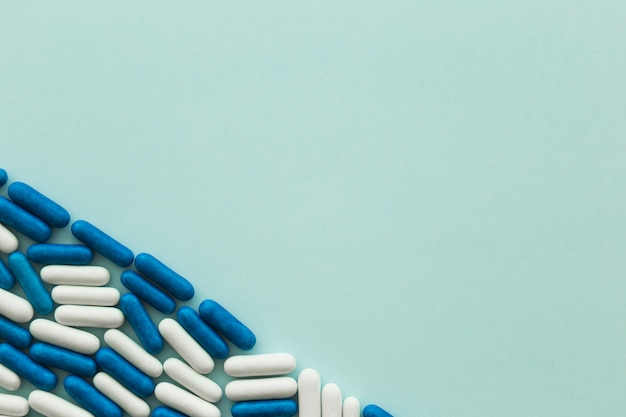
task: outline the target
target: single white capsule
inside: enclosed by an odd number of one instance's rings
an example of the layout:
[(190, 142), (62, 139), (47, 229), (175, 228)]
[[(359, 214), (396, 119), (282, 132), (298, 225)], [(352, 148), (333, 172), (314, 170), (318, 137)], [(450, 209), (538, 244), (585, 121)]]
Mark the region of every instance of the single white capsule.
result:
[(163, 367), (160, 361), (149, 353), (142, 347), (124, 333), (116, 329), (110, 329), (105, 332), (104, 339), (107, 344), (120, 355), (147, 375), (153, 378), (157, 378), (163, 374)]
[(296, 360), (294, 356), (288, 353), (271, 353), (267, 354), (243, 355), (230, 356), (224, 363), (224, 371), (229, 375), (235, 377), (268, 376), (284, 375), (293, 371), (296, 367)]
[(214, 403), (220, 400), (222, 396), (222, 391), (220, 386), (212, 380), (197, 372), (184, 362), (176, 358), (169, 358), (164, 362), (163, 367), (166, 374), (171, 378), (196, 395), (205, 400)]
[(5, 367), (4, 365), (0, 364), (0, 387), (1, 387), (9, 391), (15, 391), (19, 388), (21, 384), (21, 380), (19, 376), (14, 372), (10, 369)]
[(232, 401), (241, 401), (290, 398), (297, 393), (297, 383), (292, 377), (271, 377), (269, 378), (243, 379), (229, 382), (225, 388), (226, 396)]
[(0, 290), (0, 315), (2, 315), (17, 323), (24, 323), (30, 321), (34, 315), (34, 310), (29, 301), (11, 292), (1, 289)]
[(74, 351), (80, 353), (88, 355), (94, 354), (100, 347), (100, 342), (97, 336), (88, 332), (63, 325), (51, 320), (43, 319), (39, 318), (32, 321), (28, 329), (34, 337), (42, 341)]
[(356, 397), (350, 396), (345, 398), (343, 405), (342, 417), (360, 417), (361, 413), (360, 404), (359, 400)]
[(214, 405), (179, 387), (167, 382), (162, 382), (156, 385), (154, 393), (155, 397), (161, 402), (170, 407), (178, 411), (191, 417), (221, 417), (220, 410)]
[(340, 388), (336, 384), (332, 383), (327, 383), (322, 389), (321, 397), (322, 405), (322, 417), (342, 417), (342, 396)]
[(172, 347), (193, 369), (202, 374), (209, 374), (214, 368), (214, 362), (212, 358), (187, 332), (178, 322), (170, 318), (165, 318), (158, 324), (158, 329), (162, 336)]
[(94, 417), (92, 414), (68, 401), (53, 394), (42, 390), (33, 390), (28, 397), (28, 402), (31, 408), (37, 412), (47, 417)]
[(98, 372), (93, 378), (93, 384), (98, 390), (126, 411), (131, 417), (149, 417), (151, 411), (149, 405), (143, 400), (130, 391), (109, 375), (103, 372)]
[(301, 371), (298, 378), (298, 397), (299, 417), (321, 417), (321, 379), (319, 373), (313, 369), (308, 368)]
[(117, 308), (110, 307), (71, 305), (63, 305), (56, 308), (54, 315), (55, 320), (61, 324), (74, 327), (112, 328), (120, 328), (124, 323), (124, 316), (121, 310)]
[(17, 395), (7, 394), (0, 393), (0, 414), (19, 417), (26, 416), (30, 410), (30, 408), (27, 399)]
[(2, 224), (0, 224), (0, 252), (7, 254), (9, 254), (17, 250), (18, 246), (19, 246), (19, 242), (16, 236)]
[(110, 280), (110, 274), (108, 270), (101, 266), (97, 266), (89, 265), (85, 266), (63, 265), (48, 265), (41, 268), (40, 275), (44, 282), (55, 285), (69, 285), (92, 286), (102, 286), (107, 284)]
[(113, 306), (117, 305), (120, 299), (120, 292), (116, 288), (110, 287), (95, 287), (68, 285), (58, 285), (52, 289), (51, 296), (54, 301), (59, 304), (85, 305), (94, 306)]

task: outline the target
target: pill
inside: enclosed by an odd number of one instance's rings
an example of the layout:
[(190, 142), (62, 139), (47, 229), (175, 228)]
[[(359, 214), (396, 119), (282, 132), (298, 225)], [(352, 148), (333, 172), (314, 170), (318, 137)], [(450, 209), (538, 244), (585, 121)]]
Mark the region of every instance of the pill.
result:
[(161, 352), (163, 348), (163, 340), (157, 328), (140, 301), (134, 294), (124, 294), (120, 300), (120, 307), (140, 341), (147, 351), (153, 354)]
[(7, 254), (14, 252), (19, 247), (19, 242), (16, 236), (9, 230), (4, 226), (0, 223), (0, 252)]
[(79, 404), (97, 417), (122, 417), (122, 410), (113, 402), (101, 393), (94, 387), (79, 377), (74, 375), (68, 375), (64, 381), (64, 387), (67, 393)]
[(43, 221), (20, 207), (8, 199), (0, 196), (0, 222), (1, 222), (15, 229), (29, 238), (37, 242), (43, 242), (49, 239), (52, 233), (51, 227)]
[(12, 288), (15, 282), (15, 280), (12, 274), (7, 266), (4, 261), (0, 259), (0, 289), (4, 289), (8, 290)]
[(256, 342), (256, 337), (251, 331), (228, 311), (214, 300), (204, 300), (200, 305), (198, 311), (203, 320), (219, 333), (231, 341), (235, 345), (241, 349), (245, 350), (249, 350), (253, 348)]
[(57, 322), (64, 325), (76, 327), (115, 328), (121, 327), (124, 323), (124, 314), (117, 308), (109, 307), (74, 305), (63, 305), (56, 308), (54, 313), (54, 317)]
[(94, 417), (94, 415), (70, 402), (49, 392), (38, 390), (34, 390), (29, 395), (28, 400), (30, 407), (37, 412), (47, 417)]
[(329, 383), (324, 385), (322, 389), (321, 395), (322, 417), (342, 417), (342, 396), (340, 388), (336, 384), (332, 383)]
[(262, 400), (239, 402), (234, 404), (231, 409), (232, 417), (290, 417), (295, 415), (298, 409), (296, 402), (290, 399), (279, 399), (277, 400)]
[(104, 337), (105, 342), (114, 350), (125, 359), (145, 374), (153, 378), (157, 378), (163, 374), (163, 367), (161, 363), (158, 359), (151, 355), (127, 335), (119, 330), (115, 329), (110, 329), (105, 332)]
[(294, 356), (288, 353), (271, 353), (267, 354), (243, 355), (230, 356), (224, 363), (224, 371), (229, 375), (235, 377), (266, 376), (283, 375), (292, 372), (296, 366), (296, 360)]
[(165, 406), (159, 406), (152, 411), (152, 417), (188, 417), (183, 414), (182, 414), (177, 411)]
[(184, 306), (178, 310), (177, 315), (178, 321), (182, 326), (212, 357), (219, 358), (224, 358), (228, 355), (229, 351), (228, 345), (226, 343), (219, 335), (204, 322), (197, 312), (190, 307)]
[(14, 372), (12, 370), (1, 364), (0, 365), (0, 387), (5, 389), (9, 391), (14, 391), (18, 390), (21, 384), (21, 380), (19, 376)]
[(392, 415), (380, 407), (374, 404), (368, 404), (363, 410), (363, 417), (393, 417)]
[(55, 285), (70, 285), (93, 286), (103, 286), (109, 283), (110, 277), (110, 273), (106, 268), (99, 266), (82, 266), (60, 265), (47, 265), (42, 268), (40, 272), (41, 277), (44, 282)]
[(131, 391), (136, 395), (143, 398), (150, 396), (154, 391), (154, 384), (150, 377), (141, 372), (141, 371), (131, 364), (110, 348), (101, 348), (96, 354), (96, 363), (106, 372)]
[(144, 301), (159, 311), (164, 314), (170, 314), (174, 312), (176, 308), (176, 303), (174, 299), (161, 290), (133, 271), (127, 270), (121, 274), (121, 281), (124, 286)]
[(96, 306), (113, 306), (117, 305), (120, 299), (120, 292), (116, 288), (110, 287), (91, 287), (67, 285), (58, 285), (52, 289), (51, 294), (52, 298), (56, 303), (61, 304), (87, 305)]
[(321, 417), (321, 381), (319, 373), (313, 369), (308, 368), (301, 371), (298, 378), (298, 393), (299, 415), (301, 417)]
[(151, 255), (146, 253), (141, 253), (136, 256), (135, 266), (139, 272), (158, 285), (175, 298), (184, 301), (190, 300), (194, 295), (194, 288), (190, 282), (180, 275), (168, 267)]
[(23, 298), (11, 292), (1, 289), (0, 290), (0, 314), (15, 322), (22, 323), (30, 321), (34, 315), (34, 310), (31, 304)]
[(73, 223), (71, 227), (72, 234), (80, 241), (110, 260), (117, 265), (123, 267), (129, 266), (133, 261), (134, 255), (132, 251), (102, 231), (91, 224), (83, 220), (78, 220)]
[(159, 324), (158, 329), (162, 336), (183, 359), (195, 370), (201, 374), (209, 374), (214, 368), (214, 362), (212, 358), (185, 330), (178, 322), (170, 318), (165, 318)]
[(78, 265), (87, 265), (93, 258), (93, 252), (87, 246), (75, 244), (61, 244), (41, 243), (31, 245), (27, 251), (27, 256), (31, 261), (42, 264), (55, 264)]
[(30, 408), (27, 399), (17, 395), (7, 394), (0, 393), (0, 414), (8, 416), (20, 416), (18, 417), (26, 416), (30, 410)]
[(57, 383), (57, 377), (53, 372), (32, 360), (31, 358), (11, 345), (4, 343), (0, 343), (0, 363), (13, 371), (23, 378), (27, 380), (40, 389), (49, 390), (53, 389)]
[(68, 349), (72, 351), (88, 355), (94, 354), (100, 347), (100, 342), (97, 336), (88, 332), (63, 325), (48, 319), (39, 318), (34, 320), (30, 324), (29, 329), (33, 337), (45, 342)]
[(342, 417), (360, 417), (361, 413), (360, 404), (359, 400), (356, 397), (350, 396), (344, 399), (342, 411)]
[(27, 347), (31, 343), (32, 339), (30, 332), (28, 330), (1, 316), (0, 317), (0, 338), (5, 340), (16, 347), (23, 348)]
[(53, 302), (49, 293), (38, 274), (37, 274), (24, 254), (20, 252), (13, 252), (8, 259), (8, 264), (9, 268), (23, 289), (27, 297), (30, 301), (35, 311), (42, 315), (50, 314), (54, 306)]
[(5, 169), (0, 168), (0, 186), (3, 186), (8, 180), (8, 175)]
[(161, 382), (156, 386), (154, 394), (157, 399), (166, 405), (171, 407), (176, 410), (191, 417), (220, 417), (220, 410), (214, 405), (179, 387), (167, 382)]
[(118, 382), (105, 372), (98, 372), (93, 379), (93, 383), (96, 388), (124, 410), (132, 417), (148, 417), (150, 414), (150, 408), (148, 404), (131, 392), (125, 387)]
[(95, 375), (97, 369), (95, 361), (91, 357), (63, 348), (43, 342), (37, 342), (32, 345), (29, 351), (30, 357), (40, 364), (65, 370), (69, 372), (77, 375), (86, 377)]
[(20, 182), (13, 182), (8, 189), (8, 195), (15, 203), (36, 216), (45, 222), (52, 226), (61, 228), (67, 226), (70, 220), (70, 215), (65, 209), (27, 184)]
[(290, 398), (297, 393), (297, 383), (292, 377), (271, 377), (269, 378), (241, 379), (232, 381), (227, 384), (225, 388), (225, 395), (232, 401), (241, 401)]
[(222, 396), (222, 392), (221, 388), (217, 383), (193, 370), (191, 367), (180, 360), (175, 358), (169, 358), (164, 362), (163, 367), (166, 374), (175, 381), (199, 397), (207, 401), (214, 403), (220, 400)]

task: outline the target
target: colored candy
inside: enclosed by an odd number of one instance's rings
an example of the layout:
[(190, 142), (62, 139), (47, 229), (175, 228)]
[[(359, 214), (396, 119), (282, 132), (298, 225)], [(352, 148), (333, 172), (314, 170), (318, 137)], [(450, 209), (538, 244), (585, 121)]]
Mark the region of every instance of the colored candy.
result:
[(43, 365), (49, 366), (65, 370), (69, 372), (77, 375), (86, 377), (95, 375), (97, 369), (95, 361), (89, 357), (66, 349), (42, 342), (39, 342), (32, 345), (29, 352), (30, 356), (36, 361)]
[(187, 363), (196, 371), (201, 374), (206, 374), (211, 372), (214, 368), (214, 362), (212, 358), (184, 328), (176, 321), (170, 318), (165, 318), (159, 324), (158, 329), (162, 336)]
[(218, 358), (225, 358), (229, 352), (229, 348), (225, 341), (210, 328), (192, 308), (185, 306), (178, 310), (177, 317), (179, 322), (186, 331), (212, 356)]
[(52, 231), (50, 227), (42, 220), (34, 216), (11, 201), (4, 197), (0, 197), (0, 222), (12, 227), (29, 238), (37, 242), (43, 242), (47, 240), (51, 237)]
[(14, 372), (12, 370), (1, 364), (0, 365), (0, 387), (10, 391), (15, 391), (19, 388), (21, 384), (21, 380), (19, 376)]
[(9, 196), (14, 202), (50, 225), (56, 227), (66, 227), (70, 220), (70, 215), (65, 209), (27, 184), (19, 182), (14, 182), (9, 186), (8, 191)]
[(71, 350), (72, 351), (88, 355), (95, 353), (100, 347), (100, 342), (97, 336), (91, 333), (60, 324), (51, 320), (43, 319), (36, 319), (31, 322), (29, 329), (32, 335), (42, 341)]
[(290, 399), (280, 399), (278, 400), (263, 400), (239, 402), (234, 404), (231, 409), (232, 417), (290, 417), (295, 415), (298, 408), (296, 402)]
[(42, 264), (55, 264), (78, 265), (87, 265), (93, 258), (93, 252), (87, 246), (74, 244), (60, 244), (42, 243), (40, 244), (34, 244), (29, 247), (27, 251), (27, 256), (31, 261)]
[(96, 362), (102, 369), (135, 394), (143, 398), (150, 396), (154, 391), (154, 383), (150, 378), (124, 359), (110, 348), (101, 348), (96, 354)]
[(57, 307), (54, 313), (54, 317), (57, 322), (66, 326), (79, 327), (112, 328), (120, 328), (124, 323), (124, 316), (118, 308), (109, 307), (74, 305), (62, 305)]
[(14, 252), (19, 247), (19, 242), (16, 236), (9, 230), (0, 223), (0, 252), (7, 254)]
[(222, 396), (222, 391), (219, 385), (213, 381), (198, 373), (186, 364), (180, 360), (175, 358), (169, 358), (164, 362), (163, 367), (165, 372), (168, 376), (199, 397), (207, 401), (214, 403), (220, 400)]
[(22, 323), (30, 321), (34, 315), (34, 310), (31, 304), (26, 300), (11, 292), (1, 289), (0, 290), (0, 314), (15, 322)]
[(393, 417), (392, 415), (380, 407), (376, 405), (372, 404), (368, 404), (363, 410), (363, 417)]
[(0, 338), (5, 340), (11, 344), (19, 348), (24, 348), (31, 344), (32, 338), (30, 332), (22, 327), (7, 319), (1, 316), (0, 317)]
[(8, 178), (8, 175), (5, 169), (0, 168), (0, 187), (7, 183)]
[(79, 377), (72, 375), (68, 375), (64, 381), (64, 387), (67, 393), (77, 402), (87, 410), (97, 417), (122, 417), (122, 411), (118, 406), (88, 383)]
[(225, 388), (225, 395), (232, 401), (241, 401), (289, 398), (296, 394), (298, 386), (296, 381), (290, 377), (272, 377), (270, 378), (242, 379), (232, 381), (227, 384)]
[(12, 288), (15, 282), (15, 280), (12, 274), (7, 266), (4, 261), (0, 259), (0, 289), (5, 289), (7, 290)]
[(162, 406), (158, 406), (160, 407), (155, 408), (152, 413), (152, 417), (188, 417), (168, 407)]
[(124, 333), (116, 329), (110, 329), (105, 332), (104, 337), (105, 342), (114, 350), (125, 359), (145, 374), (153, 378), (158, 378), (163, 372), (163, 367), (160, 361), (151, 355)]
[(242, 355), (232, 356), (224, 362), (224, 370), (228, 375), (236, 377), (265, 376), (271, 376), (288, 374), (294, 370), (296, 366), (296, 360), (293, 355), (286, 353), (271, 353), (270, 354)]
[(9, 268), (17, 280), (20, 284), (33, 307), (39, 314), (44, 315), (49, 314), (52, 310), (54, 305), (50, 295), (44, 286), (40, 277), (35, 271), (25, 255), (20, 252), (15, 252), (9, 255), (8, 264)]
[(132, 251), (102, 231), (91, 224), (83, 220), (78, 220), (72, 224), (71, 229), (72, 233), (77, 239), (104, 256), (119, 266), (126, 267), (132, 263), (134, 258)]
[(57, 385), (57, 376), (51, 371), (35, 362), (28, 356), (14, 347), (6, 343), (0, 343), (0, 363), (4, 365), (37, 387), (44, 390), (51, 390)]
[(158, 400), (182, 413), (192, 417), (220, 417), (221, 413), (216, 406), (168, 382), (162, 382), (156, 385), (154, 394)]
[(36, 390), (30, 393), (28, 400), (30, 407), (35, 411), (47, 417), (94, 417), (92, 414), (68, 401), (48, 392)]
[(162, 263), (153, 256), (146, 253), (139, 253), (135, 260), (135, 265), (138, 271), (154, 282), (174, 297), (183, 301), (189, 301), (194, 295), (194, 289), (191, 283)]
[(301, 371), (298, 378), (298, 393), (299, 417), (321, 417), (321, 382), (319, 373), (313, 369), (308, 368)]
[(155, 354), (161, 352), (163, 348), (163, 341), (157, 328), (138, 298), (132, 294), (124, 294), (121, 298), (120, 303), (120, 307), (127, 318), (133, 329), (148, 352)]
[(10, 394), (6, 394), (0, 393), (0, 415), (15, 416), (17, 417), (26, 416), (30, 410), (30, 408), (26, 399), (20, 396)]
[(340, 388), (336, 384), (332, 383), (328, 383), (322, 388), (321, 397), (321, 401), (322, 417), (342, 417), (342, 396)]
[(176, 303), (174, 299), (158, 288), (150, 283), (138, 274), (129, 270), (125, 270), (121, 276), (121, 281), (124, 286), (140, 298), (163, 314), (170, 314), (174, 312), (176, 308)]
[(101, 392), (118, 405), (132, 417), (148, 417), (150, 414), (150, 408), (147, 403), (135, 395), (109, 375), (103, 372), (99, 372), (94, 376), (93, 381), (94, 386)]
[(248, 328), (217, 302), (213, 300), (204, 300), (200, 305), (198, 311), (203, 320), (207, 323), (214, 329), (228, 339), (239, 348), (245, 350), (249, 350), (253, 348), (256, 342), (256, 337)]

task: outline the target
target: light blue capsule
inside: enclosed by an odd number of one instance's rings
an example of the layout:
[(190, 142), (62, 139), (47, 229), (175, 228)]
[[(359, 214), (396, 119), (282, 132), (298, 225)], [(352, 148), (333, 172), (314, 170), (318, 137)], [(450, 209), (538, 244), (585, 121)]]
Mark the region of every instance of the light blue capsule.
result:
[(54, 304), (48, 291), (44, 286), (42, 281), (24, 254), (20, 252), (13, 252), (8, 259), (8, 264), (9, 268), (23, 289), (27, 297), (37, 312), (42, 315), (47, 315), (53, 310)]
[(4, 261), (0, 259), (0, 288), (8, 290), (12, 288), (15, 282), (14, 278)]
[(393, 417), (392, 415), (380, 407), (374, 404), (369, 404), (363, 409), (362, 413), (363, 417)]
[(134, 256), (132, 251), (105, 233), (88, 222), (83, 220), (78, 220), (72, 224), (71, 229), (72, 233), (77, 239), (85, 244), (95, 251), (97, 251), (117, 265), (123, 267), (127, 267), (133, 262)]
[(232, 417), (293, 417), (297, 412), (297, 406), (296, 402), (290, 399), (279, 399), (277, 400), (262, 400), (239, 402), (234, 404), (231, 409)]
[(34, 361), (30, 357), (11, 345), (6, 343), (0, 343), (0, 364), (2, 364), (33, 384), (40, 389), (50, 391), (56, 386), (58, 381), (55, 373), (39, 364)]
[(37, 242), (44, 242), (50, 238), (52, 231), (49, 225), (42, 220), (23, 209), (5, 197), (0, 196), (0, 222), (12, 227), (29, 238)]
[(249, 350), (253, 348), (256, 342), (256, 338), (252, 331), (248, 328), (217, 302), (213, 300), (204, 300), (199, 307), (199, 313), (203, 320), (219, 333), (231, 341), (236, 346), (244, 350)]
[(0, 315), (0, 338), (19, 348), (24, 348), (31, 344), (32, 338), (30, 332), (26, 329)]
[(205, 323), (195, 310), (187, 306), (178, 309), (177, 318), (182, 327), (212, 356), (216, 358), (225, 358), (229, 352), (229, 348), (225, 341), (212, 329)]
[(154, 409), (151, 414), (152, 417), (187, 417), (187, 416), (176, 411), (168, 407), (164, 406), (159, 406)]
[(76, 375), (87, 377), (95, 375), (97, 371), (97, 367), (95, 361), (88, 356), (66, 349), (43, 342), (37, 342), (32, 345), (30, 349), (29, 354), (34, 360), (40, 364), (65, 370)]
[(194, 295), (194, 288), (192, 284), (182, 276), (175, 272), (151, 255), (146, 253), (139, 253), (135, 260), (135, 265), (138, 271), (163, 289), (175, 298), (184, 301), (190, 300)]
[(8, 175), (5, 169), (0, 168), (0, 187), (4, 185), (8, 180)]
[(121, 408), (101, 393), (94, 387), (78, 376), (70, 375), (64, 379), (64, 388), (71, 397), (85, 409), (97, 417), (122, 417), (123, 414)]
[(156, 354), (162, 351), (163, 347), (163, 340), (158, 330), (137, 296), (128, 292), (120, 297), (120, 307), (122, 311), (144, 347), (149, 353)]
[(96, 362), (103, 370), (131, 391), (140, 397), (144, 398), (150, 396), (154, 391), (155, 385), (152, 379), (135, 367), (110, 348), (100, 348), (96, 354)]
[(36, 216), (48, 224), (52, 226), (61, 228), (67, 226), (70, 220), (70, 215), (65, 209), (27, 184), (20, 182), (13, 182), (8, 189), (8, 195), (15, 203)]
[(40, 244), (32, 244), (27, 250), (27, 255), (30, 260), (37, 263), (44, 264), (79, 265), (85, 265), (91, 262), (93, 258), (93, 253), (89, 247), (83, 245), (71, 244), (57, 244), (44, 243)]
[(170, 314), (174, 312), (176, 308), (176, 303), (174, 299), (139, 275), (133, 271), (127, 270), (121, 274), (121, 281), (124, 286), (144, 301), (159, 311), (164, 314)]

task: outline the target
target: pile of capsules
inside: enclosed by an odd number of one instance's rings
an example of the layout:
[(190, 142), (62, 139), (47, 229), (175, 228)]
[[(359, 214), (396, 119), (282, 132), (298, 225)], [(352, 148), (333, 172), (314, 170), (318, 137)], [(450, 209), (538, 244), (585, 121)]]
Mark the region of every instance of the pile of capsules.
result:
[[(197, 311), (188, 306), (177, 307), (177, 301), (190, 301), (194, 295), (193, 284), (148, 253), (140, 253), (135, 257), (132, 251), (88, 222), (79, 220), (72, 223), (71, 232), (81, 244), (43, 243), (50, 239), (53, 228), (64, 228), (70, 223), (70, 215), (65, 209), (27, 184), (13, 181), (8, 188), (8, 198), (0, 195), (0, 252), (8, 255), (6, 263), (0, 258), (0, 388), (16, 392), (24, 378), (35, 387), (27, 397), (0, 392), (0, 416), (25, 416), (32, 410), (49, 417), (122, 417), (124, 412), (133, 417), (219, 417), (222, 411), (215, 405), (222, 397), (222, 386), (205, 376), (213, 371), (216, 359), (222, 360), (225, 373), (235, 379), (225, 384), (224, 393), (234, 403), (230, 411), (234, 417), (360, 417), (360, 402), (354, 397), (343, 398), (338, 385), (329, 383), (322, 386), (319, 374), (313, 369), (303, 369), (296, 380), (289, 375), (296, 369), (296, 359), (288, 352), (229, 356), (228, 341), (243, 351), (251, 350), (256, 342), (255, 334), (215, 300), (202, 300)], [(110, 271), (103, 266), (91, 265), (95, 251), (123, 269), (134, 265), (136, 271), (128, 269), (121, 274), (120, 281), (128, 291), (122, 295), (118, 289), (110, 286)], [(50, 392), (58, 385), (58, 376), (52, 369), (66, 371), (62, 386), (75, 403)], [(389, 413), (371, 403), (362, 410), (362, 417), (391, 417)], [(165, 340), (182, 359), (171, 357), (162, 362), (156, 357), (164, 348)], [(14, 231), (34, 241), (24, 254), (18, 250), (19, 242)], [(145, 303), (163, 314), (162, 320), (156, 325), (146, 309)], [(140, 343), (119, 329), (127, 320)], [(145, 400), (153, 395), (162, 404), (152, 409)], [(7, 172), (0, 168), (0, 188), (7, 183)], [(17, 280), (26, 298), (12, 292)], [(101, 337), (84, 329), (106, 329)], [(154, 382), (164, 374), (173, 381)], [(43, 265), (38, 273), (33, 265)]]

